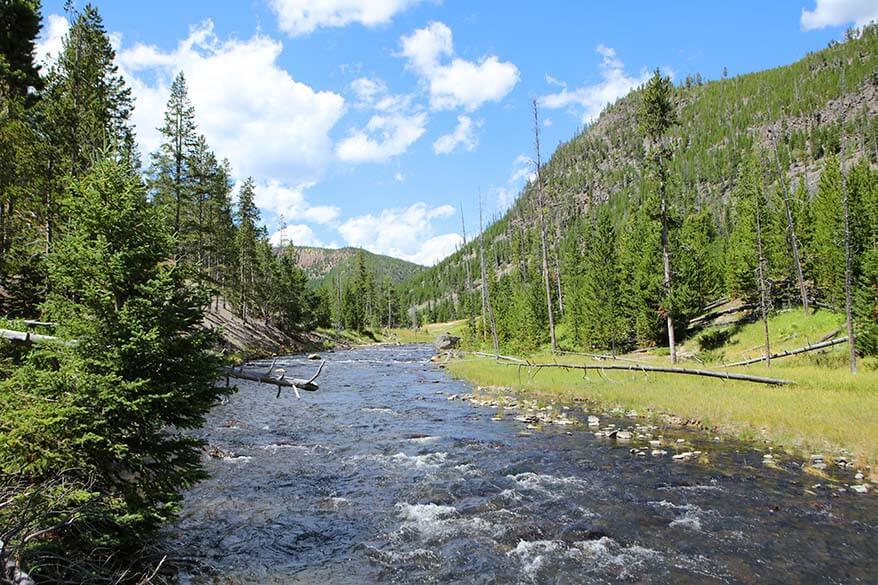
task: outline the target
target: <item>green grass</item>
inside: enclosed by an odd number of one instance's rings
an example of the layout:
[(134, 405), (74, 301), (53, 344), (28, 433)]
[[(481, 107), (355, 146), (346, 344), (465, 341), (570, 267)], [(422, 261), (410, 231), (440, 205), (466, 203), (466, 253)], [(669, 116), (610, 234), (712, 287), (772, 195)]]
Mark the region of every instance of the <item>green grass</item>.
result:
[(405, 328), (396, 328), (384, 331), (384, 338), (389, 341), (397, 341), (404, 344), (409, 343), (432, 343), (441, 334), (446, 332), (463, 337), (464, 331), (466, 324), (466, 320), (459, 320), (445, 323), (434, 323), (425, 325), (416, 330)]
[[(536, 373), (487, 359), (466, 357), (449, 363), (451, 374), (481, 385), (508, 386), (527, 393), (566, 400), (585, 399), (605, 408), (619, 407), (636, 410), (645, 415), (668, 414), (695, 420), (724, 434), (748, 440), (763, 441), (795, 453), (821, 452), (828, 454), (847, 453), (862, 466), (878, 464), (878, 362), (861, 360), (859, 373), (854, 377), (847, 369), (847, 346), (842, 344), (827, 351), (777, 360), (769, 367), (763, 364), (734, 368), (733, 371), (793, 380), (795, 385), (781, 387), (682, 375), (612, 371), (601, 373), (589, 371), (586, 379), (581, 371), (543, 369)], [(798, 347), (817, 340), (840, 325), (838, 314), (819, 312), (805, 320), (799, 312), (780, 313), (769, 321), (772, 335), (778, 339), (773, 351)], [(722, 348), (726, 361), (758, 355), (761, 341), (761, 323), (747, 324)], [(553, 357), (543, 353), (530, 356), (536, 362), (597, 363), (580, 356)], [(669, 364), (668, 357), (651, 353), (626, 356), (652, 364)], [(682, 367), (704, 367), (694, 361), (683, 361)], [(713, 369), (722, 369), (719, 364), (706, 364)]]
[[(824, 310), (820, 310), (805, 317), (799, 308), (778, 313), (769, 318), (769, 329), (772, 353), (795, 349), (816, 342), (825, 336), (843, 327), (845, 320), (843, 314)], [(731, 333), (731, 338), (719, 350), (708, 355), (710, 361), (721, 361), (731, 362), (762, 356), (764, 344), (764, 333), (761, 321), (745, 324), (739, 328), (724, 328)], [(700, 333), (682, 345), (681, 349), (682, 353), (693, 353), (702, 358), (703, 348), (700, 340), (716, 329), (710, 329)]]

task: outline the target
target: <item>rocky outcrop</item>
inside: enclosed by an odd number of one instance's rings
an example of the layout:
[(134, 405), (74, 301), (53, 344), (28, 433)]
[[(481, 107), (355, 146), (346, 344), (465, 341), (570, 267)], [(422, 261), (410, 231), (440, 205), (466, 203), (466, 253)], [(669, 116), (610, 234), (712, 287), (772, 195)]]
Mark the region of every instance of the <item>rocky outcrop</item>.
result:
[(452, 335), (447, 332), (446, 333), (439, 335), (434, 343), (434, 347), (436, 351), (450, 351), (458, 348), (461, 340), (460, 337)]

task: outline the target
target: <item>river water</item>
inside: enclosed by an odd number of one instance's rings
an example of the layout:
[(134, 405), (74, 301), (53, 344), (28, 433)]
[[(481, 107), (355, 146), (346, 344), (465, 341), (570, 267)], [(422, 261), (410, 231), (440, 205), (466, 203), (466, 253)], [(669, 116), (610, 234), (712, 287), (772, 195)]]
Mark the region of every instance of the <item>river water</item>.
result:
[[(598, 438), (587, 427), (548, 425), (532, 431), (509, 415), (497, 422), (495, 409), (447, 398), (473, 390), (429, 362), (430, 347), (404, 346), (329, 352), (317, 393), (304, 393), (300, 401), (287, 391), (277, 400), (274, 387), (240, 382), (239, 391), (213, 410), (201, 435), (216, 450), (206, 463), (211, 477), (188, 492), (179, 521), (165, 532), (173, 563), (181, 568), (180, 583), (668, 583), (878, 583), (878, 499), (827, 487), (791, 462), (765, 467), (761, 451), (684, 430), (659, 429), (669, 447), (667, 455), (631, 454), (632, 445)], [(280, 361), (290, 377), (309, 377), (316, 364), (295, 356)], [(688, 449), (705, 451), (708, 464), (672, 460), (680, 437)], [(601, 425), (632, 426), (632, 419), (601, 416)], [(573, 408), (567, 416), (582, 421), (588, 413)]]

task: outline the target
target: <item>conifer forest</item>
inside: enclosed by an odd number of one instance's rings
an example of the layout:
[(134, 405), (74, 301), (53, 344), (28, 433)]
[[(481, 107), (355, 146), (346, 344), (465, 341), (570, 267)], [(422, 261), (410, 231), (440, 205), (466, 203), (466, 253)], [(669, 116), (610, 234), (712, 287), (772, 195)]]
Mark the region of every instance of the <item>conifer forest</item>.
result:
[[(216, 110), (198, 91), (210, 51), (233, 51), (271, 37), (208, 31), (190, 70), (180, 67), (159, 92), (163, 109), (152, 141), (143, 140), (144, 78), (131, 76), (131, 45), (104, 22), (104, 2), (46, 7), (40, 0), (0, 0), (0, 585), (47, 583), (312, 583), (417, 582), (602, 583), (875, 582), (878, 570), (878, 239), (878, 24), (860, 19), (840, 37), (781, 66), (708, 79), (653, 63), (557, 144), (550, 143), (562, 114), (550, 98), (509, 94), (523, 166), (507, 206), (493, 205), (488, 153), (476, 172), (486, 175), (445, 207), (383, 205), (383, 192), (408, 179), (397, 162), (394, 180), (363, 181), (350, 196), (369, 211), (347, 220), (333, 201), (317, 207), (320, 190), (310, 178), (285, 193), (288, 212), (271, 204), (272, 177), (239, 172), (260, 167), (216, 136)], [(409, 60), (404, 72), (419, 76), (425, 106), (366, 76), (354, 81), (344, 112), (374, 111), (363, 131), (354, 128), (326, 152), (356, 167), (355, 146), (382, 164), (401, 153), (374, 154), (403, 136), (402, 123), (422, 124), (405, 148), (422, 136), (426, 118), (459, 108), (458, 130), (435, 141), (430, 156), (479, 156), (493, 122), (475, 111), (490, 100), (459, 90), (470, 67), (486, 87), (512, 65), (492, 55), (476, 59), (436, 16), (425, 28), (386, 43), (381, 58)], [(321, 2), (267, 1), (293, 40), (326, 26), (332, 48), (352, 34), (385, 34), (394, 17), (444, 10), (443, 3)], [(386, 242), (426, 241), (439, 220), (454, 223), (450, 247), (434, 257)], [(627, 79), (614, 50), (599, 44), (605, 76)], [(38, 54), (53, 26), (66, 26), (48, 58)], [(143, 43), (138, 50), (156, 63), (170, 54)], [(329, 99), (292, 78), (296, 94)], [(249, 124), (245, 105), (223, 127)], [(344, 238), (314, 237), (309, 222)], [(354, 170), (333, 171), (342, 186)], [(372, 245), (362, 234), (378, 221)], [(444, 169), (428, 181), (454, 180)], [(320, 118), (311, 111), (296, 131)]]

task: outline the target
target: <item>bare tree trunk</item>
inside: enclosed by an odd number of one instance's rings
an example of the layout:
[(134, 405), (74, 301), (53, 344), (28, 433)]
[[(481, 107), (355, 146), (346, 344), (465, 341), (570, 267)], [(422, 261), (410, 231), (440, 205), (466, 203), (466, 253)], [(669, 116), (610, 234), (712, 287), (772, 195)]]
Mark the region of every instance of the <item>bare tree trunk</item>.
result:
[[(764, 270), (765, 258), (764, 260), (762, 233), (761, 228), (761, 208), (757, 200), (756, 215), (756, 226), (758, 261), (757, 262), (757, 273), (759, 281), (761, 319), (763, 323), (765, 352), (765, 361), (769, 367), (771, 364), (771, 354), (767, 304), (766, 284)], [(756, 196), (761, 197), (761, 193)]]
[(791, 209), (789, 192), (786, 182), (785, 174), (782, 170), (780, 162), (778, 149), (776, 140), (773, 139), (773, 143), (776, 165), (779, 179), (781, 183), (786, 215), (792, 254), (796, 270), (798, 283), (803, 310), (806, 315), (809, 313), (809, 305), (800, 256), (799, 252), (797, 236), (794, 227), (794, 223)]
[(539, 208), (542, 265), (542, 269), (546, 296), (551, 346), (552, 352), (557, 351), (557, 345), (554, 320), (554, 314), (548, 264), (547, 236), (542, 186), (541, 171), (540, 137), (539, 128), (538, 109), (536, 99), (532, 101), (533, 110), (536, 158), (537, 203)]
[(483, 325), (486, 314), (490, 324), (493, 346), (495, 354), (499, 355), (499, 341), (496, 329), (496, 324), (492, 305), (490, 299), (484, 253), (484, 228), (482, 216), (482, 203), (480, 194), (479, 199), (479, 211), (480, 229), (479, 242), (480, 266), (482, 287)]
[[(845, 138), (845, 113), (844, 108), (841, 113), (841, 165), (844, 226), (845, 272), (845, 308), (850, 370), (852, 374), (857, 374), (857, 361), (852, 310), (852, 250), (850, 220), (849, 195), (844, 166)], [(845, 88), (844, 71), (842, 71), (841, 82), (843, 93)]]
[(672, 280), (670, 263), (667, 204), (665, 172), (661, 153), (658, 157), (659, 175), (661, 230), (661, 236), (663, 263), (667, 329), (670, 357), (672, 363), (676, 363), (677, 359), (674, 328), (671, 308)]
[(467, 258), (466, 245), (467, 247), (467, 235), (463, 210), (463, 205), (461, 204), (460, 214), (461, 218), (463, 244), (461, 257), (465, 266), (465, 299), (467, 315), (468, 317), (472, 317), (471, 295), (472, 285), (470, 264)]

